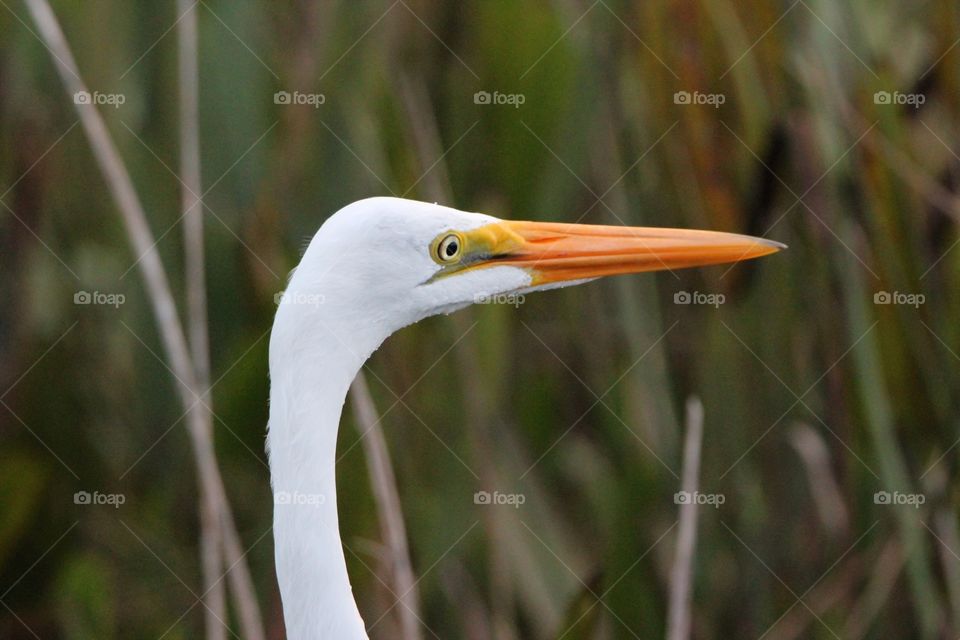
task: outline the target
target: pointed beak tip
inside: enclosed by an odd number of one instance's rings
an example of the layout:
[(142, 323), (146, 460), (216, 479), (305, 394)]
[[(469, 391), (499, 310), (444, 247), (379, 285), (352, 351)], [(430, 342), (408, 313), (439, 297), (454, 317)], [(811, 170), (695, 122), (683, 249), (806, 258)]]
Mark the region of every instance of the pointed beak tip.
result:
[(763, 247), (761, 255), (768, 255), (788, 249), (788, 244), (765, 238), (752, 237), (753, 241), (757, 244)]

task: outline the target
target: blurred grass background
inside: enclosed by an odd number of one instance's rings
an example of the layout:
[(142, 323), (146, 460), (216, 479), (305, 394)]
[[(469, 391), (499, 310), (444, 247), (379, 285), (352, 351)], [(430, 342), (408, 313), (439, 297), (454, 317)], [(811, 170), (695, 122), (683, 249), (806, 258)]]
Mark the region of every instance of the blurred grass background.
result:
[[(352, 200), (373, 195), (403, 195), (509, 218), (708, 228), (763, 235), (790, 244), (788, 252), (748, 265), (623, 278), (527, 298), (519, 308), (492, 304), (406, 328), (373, 356), (368, 375), (394, 460), (428, 632), (443, 638), (643, 638), (663, 636), (677, 518), (683, 402), (694, 394), (706, 409), (700, 490), (726, 497), (720, 508), (702, 508), (695, 562), (694, 638), (947, 638), (960, 634), (960, 540), (957, 533), (958, 288), (960, 8), (955, 2), (698, 1), (526, 0), (271, 3), (199, 2), (202, 155), (209, 296), (218, 453), (271, 637), (283, 636), (269, 530), (272, 504), (263, 445), (267, 412), (267, 343), (276, 292), (323, 219)], [(194, 469), (174, 385), (159, 359), (159, 337), (119, 218), (49, 57), (20, 2), (5, 0), (0, 11), (0, 257), (0, 400), (0, 638), (188, 638), (200, 635), (198, 531)], [(140, 193), (177, 293), (183, 294), (177, 144), (175, 2), (52, 3), (91, 90), (125, 95), (123, 106), (100, 108)], [(396, 637), (394, 598), (377, 578), (383, 549), (354, 415), (348, 404), (340, 437), (339, 498), (349, 569), (364, 618), (377, 638)], [(80, 290), (124, 294), (121, 308), (73, 305)], [(479, 490), (524, 494), (521, 508), (474, 505)], [(74, 505), (76, 491), (124, 494), (121, 507)], [(318, 108), (274, 104), (276, 91), (324, 94)], [(875, 504), (881, 491), (924, 495), (921, 508)], [(720, 307), (675, 304), (676, 293), (723, 294)], [(523, 95), (521, 106), (476, 104), (477, 91)], [(675, 103), (678, 91), (724, 96), (723, 105)], [(918, 306), (875, 303), (882, 292), (925, 296)], [(877, 103), (876, 92), (924, 97), (922, 106)]]

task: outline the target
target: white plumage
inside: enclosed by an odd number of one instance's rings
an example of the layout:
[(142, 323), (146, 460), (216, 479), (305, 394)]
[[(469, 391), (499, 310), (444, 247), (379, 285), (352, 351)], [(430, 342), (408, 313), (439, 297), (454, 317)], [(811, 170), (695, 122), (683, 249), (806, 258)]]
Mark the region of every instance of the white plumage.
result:
[(349, 385), (365, 361), (390, 334), (425, 317), (462, 308), (482, 296), (566, 286), (605, 275), (735, 261), (775, 252), (781, 245), (764, 240), (723, 233), (663, 229), (505, 222), (490, 216), (397, 198), (372, 198), (351, 204), (330, 217), (316, 234), (292, 276), (277, 312), (271, 337), (269, 361), (271, 380), (268, 444), (273, 491), (276, 567), (289, 639), (358, 640), (368, 638), (351, 590), (341, 543), (337, 509), (335, 467), (338, 424)]

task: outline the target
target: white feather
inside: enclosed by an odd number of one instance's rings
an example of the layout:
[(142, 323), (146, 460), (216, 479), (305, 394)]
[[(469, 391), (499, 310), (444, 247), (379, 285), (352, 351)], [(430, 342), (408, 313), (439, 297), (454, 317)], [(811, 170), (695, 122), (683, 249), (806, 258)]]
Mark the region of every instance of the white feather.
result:
[(525, 289), (531, 285), (530, 274), (519, 268), (503, 266), (472, 270), (429, 281), (441, 267), (430, 258), (430, 243), (442, 232), (453, 229), (464, 231), (494, 222), (498, 219), (427, 203), (390, 198), (373, 198), (352, 203), (329, 218), (315, 235), (289, 282), (276, 315), (270, 345), (271, 384), (268, 447), (275, 504), (274, 527), (276, 565), (288, 636), (291, 640), (324, 638), (350, 640), (368, 638), (352, 593), (341, 544), (336, 498), (335, 464), (338, 426), (348, 387), (364, 362), (392, 332), (433, 314), (446, 313), (474, 302), (475, 297)]

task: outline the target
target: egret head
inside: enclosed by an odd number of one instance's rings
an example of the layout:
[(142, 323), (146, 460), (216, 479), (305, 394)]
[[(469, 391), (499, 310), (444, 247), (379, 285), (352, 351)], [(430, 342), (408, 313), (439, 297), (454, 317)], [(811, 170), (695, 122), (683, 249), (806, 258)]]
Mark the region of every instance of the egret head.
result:
[(657, 228), (509, 221), (482, 214), (465, 212), (438, 205), (396, 198), (380, 197), (353, 202), (330, 217), (316, 234), (291, 280), (287, 293), (318, 297), (319, 307), (327, 306), (352, 326), (374, 322), (384, 337), (404, 326), (431, 315), (447, 312), (506, 293), (521, 293), (579, 283), (603, 276), (740, 261), (776, 252), (784, 246), (768, 240), (720, 232)]
[[(271, 381), (269, 443), (271, 475), (274, 491), (336, 496), (336, 444), (340, 412), (347, 390), (364, 361), (392, 333), (427, 316), (444, 313), (503, 294), (518, 293), (573, 284), (603, 276), (737, 261), (772, 253), (782, 246), (765, 240), (724, 233), (651, 228), (506, 221), (486, 215), (463, 212), (438, 205), (393, 198), (372, 198), (351, 204), (330, 217), (315, 235), (290, 281), (277, 313), (270, 344)], [(290, 637), (366, 637), (363, 622), (355, 605), (340, 544), (336, 500), (330, 499), (312, 509), (277, 507), (274, 519), (278, 575)]]

